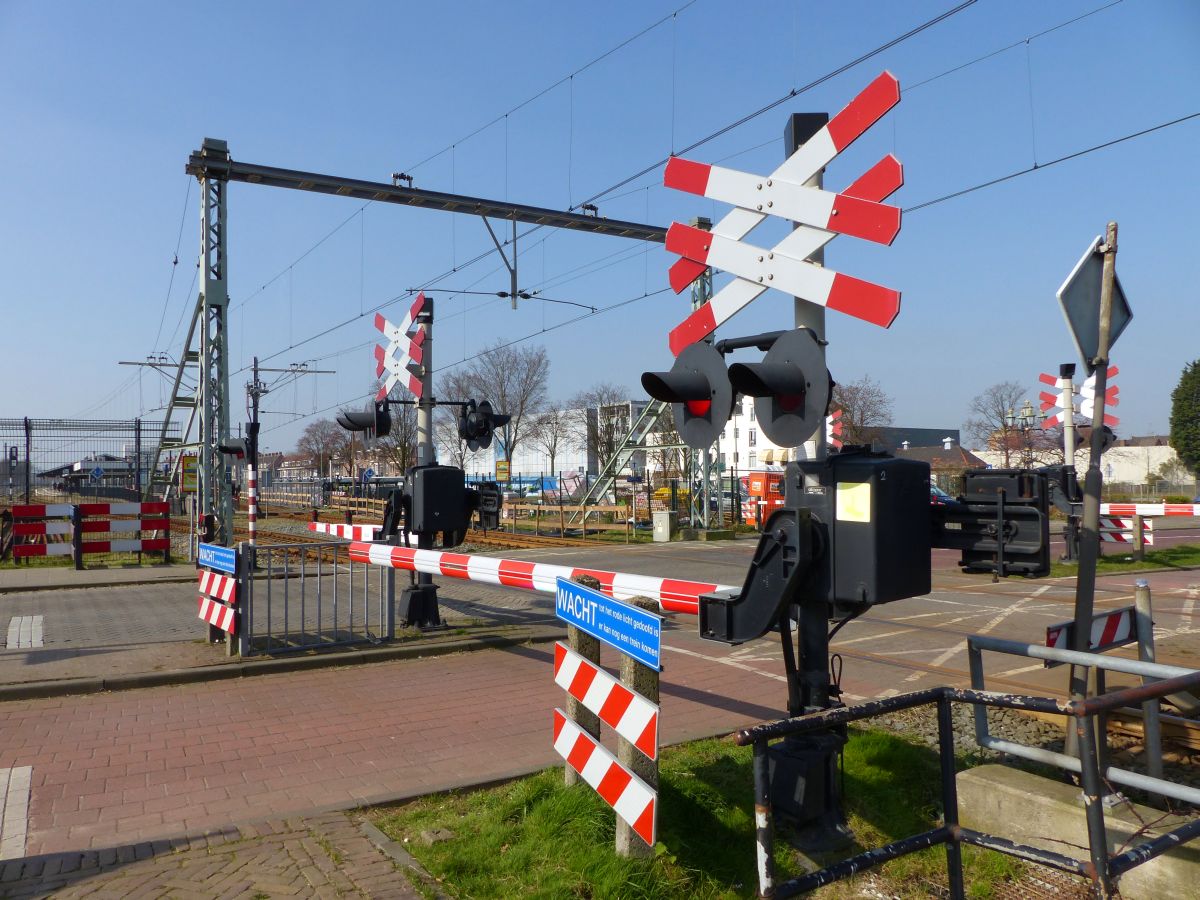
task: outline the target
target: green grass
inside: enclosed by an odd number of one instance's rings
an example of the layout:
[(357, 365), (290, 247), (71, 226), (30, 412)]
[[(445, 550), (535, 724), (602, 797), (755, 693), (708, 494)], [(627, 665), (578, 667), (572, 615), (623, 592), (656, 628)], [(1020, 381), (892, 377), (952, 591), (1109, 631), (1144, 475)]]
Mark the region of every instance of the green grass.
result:
[[(613, 852), (614, 814), (587, 786), (565, 789), (561, 767), (495, 788), (437, 795), (375, 813), (376, 824), (392, 838), (401, 841), (453, 897), (721, 898), (754, 896), (756, 888), (751, 752), (726, 740), (707, 740), (665, 750), (660, 760), (659, 842), (653, 860), (620, 859)], [(934, 827), (939, 820), (937, 756), (931, 750), (885, 732), (853, 732), (846, 753), (846, 796), (851, 825), (859, 842), (847, 855)], [(879, 870), (890, 892), (906, 897), (937, 895), (945, 886), (945, 851), (941, 847), (897, 860)], [(970, 896), (990, 897), (990, 886), (1019, 875), (1023, 869), (1017, 861), (965, 848)], [(776, 842), (777, 875), (781, 881), (803, 870), (782, 832)], [(425, 846), (418, 835), (434, 828), (449, 829), (455, 838)], [(817, 896), (844, 897), (858, 893), (853, 880), (826, 889)]]
[[(1098, 560), (1097, 573), (1118, 573), (1151, 569), (1200, 567), (1200, 545), (1182, 544), (1158, 550), (1146, 548), (1144, 561), (1139, 562), (1132, 559), (1132, 552), (1116, 552), (1110, 544), (1107, 555), (1103, 556)], [(1074, 576), (1078, 571), (1078, 564), (1056, 562), (1051, 565), (1051, 576), (1056, 577)]]

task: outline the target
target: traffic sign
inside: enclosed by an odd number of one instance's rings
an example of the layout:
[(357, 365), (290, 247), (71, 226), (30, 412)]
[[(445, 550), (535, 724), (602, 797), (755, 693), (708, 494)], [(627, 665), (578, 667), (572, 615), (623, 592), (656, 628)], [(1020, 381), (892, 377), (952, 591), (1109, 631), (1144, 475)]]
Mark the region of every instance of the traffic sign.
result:
[(201, 542), (198, 546), (198, 564), (202, 566), (231, 574), (236, 574), (236, 553), (233, 549)]
[(557, 581), (556, 602), (556, 613), (558, 617), (656, 671), (661, 671), (661, 629), (662, 617), (630, 605), (597, 591), (560, 577)]
[(363, 481), (367, 481), (375, 477), (375, 470), (372, 468), (368, 468), (363, 470), (361, 474), (361, 478)]
[[(736, 207), (707, 232), (674, 223), (668, 231), (667, 248), (683, 256), (670, 269), (670, 286), (679, 293), (712, 265), (738, 276), (669, 333), (670, 348), (676, 354), (708, 335), (770, 287), (779, 288), (804, 299), (888, 327), (898, 313), (900, 294), (895, 291), (828, 270), (805, 261), (840, 232), (890, 244), (900, 226), (900, 210), (880, 203), (903, 184), (903, 169), (893, 156), (885, 157), (840, 195), (804, 185), (899, 101), (899, 83), (889, 72), (884, 72), (769, 176), (761, 177), (672, 157), (664, 174), (664, 185), (732, 203)], [(799, 221), (799, 226), (768, 251), (740, 242), (770, 214)]]
[(424, 328), (418, 328), (414, 336), (408, 336), (425, 305), (426, 299), (423, 292), (418, 294), (413, 303), (399, 323), (393, 324), (380, 314), (375, 315), (375, 327), (387, 337), (389, 342), (386, 348), (382, 345), (376, 345), (374, 352), (376, 363), (376, 376), (382, 379), (386, 372), (387, 376), (376, 397), (376, 401), (382, 401), (398, 383), (403, 386), (419, 399), (423, 396), (423, 382), (410, 370), (410, 366), (420, 369), (423, 359)]
[(101, 480), (104, 474), (104, 469), (98, 465), (90, 471), (90, 478), (95, 481)]
[[(1097, 236), (1057, 292), (1057, 297), (1082, 360), (1090, 372), (1094, 369), (1093, 360), (1098, 355), (1100, 303), (1104, 254), (1098, 250), (1104, 238)], [(1109, 349), (1113, 346), (1131, 319), (1132, 313), (1120, 282), (1114, 272)]]

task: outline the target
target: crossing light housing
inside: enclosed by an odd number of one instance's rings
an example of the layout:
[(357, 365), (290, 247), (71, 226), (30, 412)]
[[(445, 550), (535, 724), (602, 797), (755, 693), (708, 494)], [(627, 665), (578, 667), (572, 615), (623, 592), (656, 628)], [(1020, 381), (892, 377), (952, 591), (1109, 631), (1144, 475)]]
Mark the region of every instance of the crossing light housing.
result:
[(779, 335), (760, 363), (735, 363), (729, 367), (729, 379), (737, 392), (755, 398), (755, 415), (760, 428), (773, 443), (782, 447), (794, 447), (804, 443), (823, 425), (830, 401), (831, 381), (824, 362), (819, 341), (811, 329), (799, 328)]
[(247, 438), (231, 438), (218, 444), (218, 449), (222, 454), (232, 457), (237, 460), (242, 460), (248, 458), (249, 454), (249, 442)]
[(458, 431), (460, 439), (466, 441), (469, 449), (475, 451), (490, 447), (495, 429), (511, 422), (511, 416), (494, 412), (490, 401), (485, 400), (478, 403), (472, 398), (464, 404), (459, 419)]
[(390, 433), (391, 425), (390, 413), (386, 401), (378, 401), (370, 404), (370, 408), (360, 412), (353, 412), (341, 411), (337, 417), (338, 424), (346, 430), (356, 432), (366, 432), (369, 438), (377, 438), (386, 436)]
[(707, 342), (700, 341), (687, 346), (679, 355), (670, 372), (644, 372), (641, 377), (642, 386), (652, 398), (671, 403), (677, 429), (683, 442), (691, 448), (701, 450), (712, 447), (733, 411), (734, 391), (720, 352)]

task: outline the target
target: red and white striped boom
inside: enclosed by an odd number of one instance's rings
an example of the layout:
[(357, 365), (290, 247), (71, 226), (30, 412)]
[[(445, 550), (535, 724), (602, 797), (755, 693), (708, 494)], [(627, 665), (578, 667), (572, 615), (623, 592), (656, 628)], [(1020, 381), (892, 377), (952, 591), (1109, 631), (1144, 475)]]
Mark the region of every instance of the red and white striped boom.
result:
[(399, 569), (555, 594), (558, 578), (572, 579), (580, 575), (588, 575), (600, 580), (602, 592), (621, 600), (644, 596), (656, 601), (664, 611), (697, 615), (700, 595), (731, 587), (716, 584), (606, 571), (432, 550), (423, 550), (354, 541), (348, 550), (351, 560)]

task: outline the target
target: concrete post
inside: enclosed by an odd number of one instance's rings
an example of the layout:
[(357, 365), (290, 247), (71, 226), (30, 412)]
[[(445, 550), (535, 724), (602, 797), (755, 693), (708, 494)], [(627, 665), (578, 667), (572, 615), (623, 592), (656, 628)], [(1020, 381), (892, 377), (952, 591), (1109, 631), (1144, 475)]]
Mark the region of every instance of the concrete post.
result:
[(1134, 559), (1137, 561), (1144, 561), (1145, 557), (1145, 533), (1144, 520), (1142, 516), (1135, 513), (1132, 522), (1133, 526), (1132, 533), (1134, 548)]
[[(620, 667), (621, 685), (655, 703), (659, 703), (659, 672), (623, 654)], [(647, 757), (628, 740), (618, 738), (618, 761), (657, 791), (658, 785), (658, 762)], [(622, 818), (616, 817), (615, 848), (618, 855), (624, 857), (651, 857), (654, 848), (645, 843)], [(631, 605), (658, 614), (660, 610), (658, 603), (646, 597), (636, 597), (626, 601)]]
[[(598, 665), (600, 660), (600, 640), (571, 625), (567, 625), (567, 642), (570, 649), (589, 661)], [(568, 695), (566, 712), (568, 716), (586, 733), (599, 740), (601, 723), (599, 716), (585, 708), (581, 702)], [(572, 579), (575, 583), (597, 590), (601, 590), (601, 582), (593, 576), (581, 575)], [(568, 763), (565, 767), (564, 783), (568, 786), (572, 786), (583, 781), (578, 773)]]

